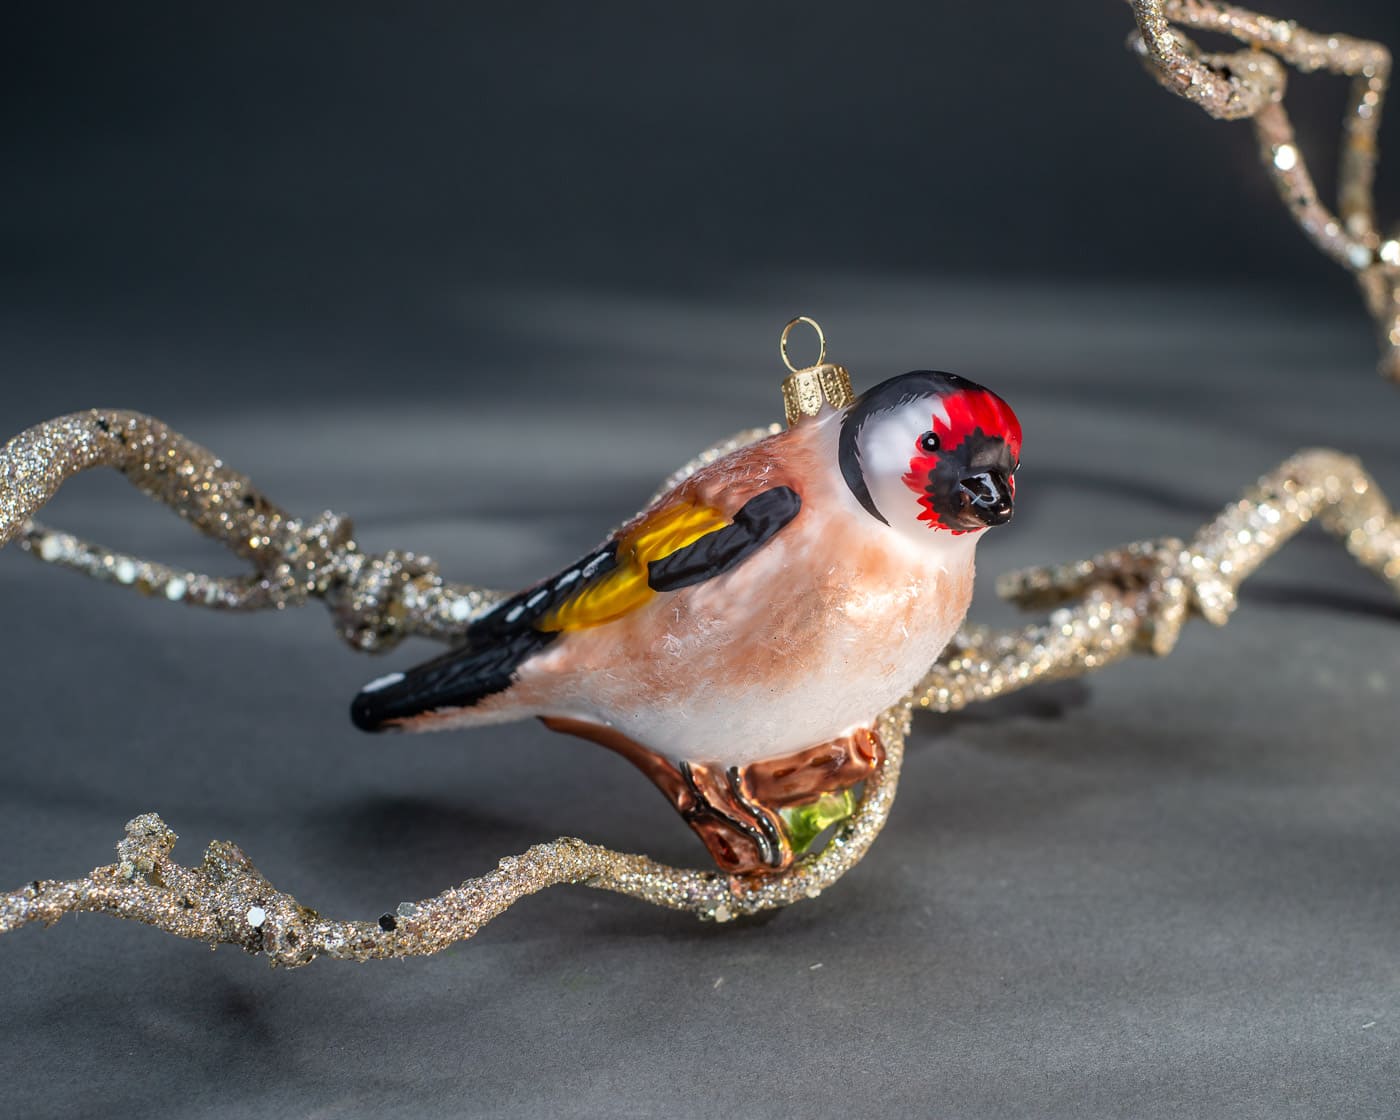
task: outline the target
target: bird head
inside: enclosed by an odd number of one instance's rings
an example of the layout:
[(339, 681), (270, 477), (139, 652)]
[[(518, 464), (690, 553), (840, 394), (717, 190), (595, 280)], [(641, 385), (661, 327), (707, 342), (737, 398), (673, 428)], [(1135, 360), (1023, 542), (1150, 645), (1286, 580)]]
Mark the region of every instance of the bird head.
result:
[(1021, 427), (1010, 407), (992, 392), (957, 375), (920, 370), (892, 378), (868, 390), (846, 408), (840, 422), (838, 453), (841, 474), (860, 505), (872, 516), (915, 541), (972, 533), (1009, 521), (1013, 512), (1016, 470), (1020, 462)]

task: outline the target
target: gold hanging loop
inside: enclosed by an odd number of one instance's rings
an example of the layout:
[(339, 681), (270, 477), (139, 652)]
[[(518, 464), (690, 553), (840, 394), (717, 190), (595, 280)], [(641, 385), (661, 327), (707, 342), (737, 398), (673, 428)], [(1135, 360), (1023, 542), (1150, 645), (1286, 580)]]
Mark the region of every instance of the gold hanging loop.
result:
[[(805, 420), (817, 417), (829, 409), (842, 409), (855, 400), (850, 379), (845, 367), (826, 362), (826, 339), (820, 325), (811, 317), (799, 316), (787, 322), (780, 335), (780, 356), (790, 375), (783, 381), (782, 390), (786, 419), (789, 427)], [(788, 337), (798, 324), (807, 324), (816, 332), (820, 352), (814, 365), (800, 368), (793, 365), (788, 353)]]
[[(806, 316), (798, 316), (789, 321), (782, 330), (780, 338), (780, 354), (784, 364), (791, 373), (798, 373), (803, 368), (813, 368), (820, 365), (824, 362), (826, 354), (826, 342), (824, 333), (816, 320)], [(816, 361), (812, 367), (797, 367), (793, 365), (788, 353), (788, 341), (793, 328), (804, 323), (810, 325), (816, 334), (819, 344), (819, 353)]]

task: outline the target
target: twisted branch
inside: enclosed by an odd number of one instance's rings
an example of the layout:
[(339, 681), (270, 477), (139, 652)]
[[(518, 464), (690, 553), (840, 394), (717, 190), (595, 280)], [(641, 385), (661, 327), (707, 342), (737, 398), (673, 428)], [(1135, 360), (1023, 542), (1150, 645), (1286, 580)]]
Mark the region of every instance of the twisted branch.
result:
[[(37, 881), (0, 897), (0, 933), (81, 911), (109, 913), (213, 944), (234, 944), (290, 967), (324, 956), (358, 961), (432, 953), (474, 934), (519, 899), (555, 884), (584, 884), (720, 922), (815, 896), (859, 862), (889, 817), (913, 707), (949, 711), (1041, 681), (1087, 673), (1136, 651), (1161, 656), (1172, 650), (1187, 619), (1198, 615), (1220, 626), (1232, 612), (1239, 584), (1313, 517), (1344, 542), (1355, 557), (1400, 592), (1400, 522), (1358, 462), (1333, 451), (1308, 451), (1291, 458), (1185, 544), (1176, 540), (1139, 542), (1072, 565), (1034, 569), (1008, 577), (998, 590), (1023, 607), (1053, 610), (1047, 622), (1007, 633), (967, 626), (912, 694), (878, 719), (887, 761), (828, 844), (781, 874), (748, 879), (676, 868), (568, 838), (534, 846), (479, 878), (370, 922), (328, 920), (271, 885), (236, 845), (216, 841), (197, 868), (185, 868), (171, 858), (176, 836), (155, 813), (134, 818), (118, 848), (118, 861), (73, 881)], [(383, 649), (412, 633), (449, 641), (500, 597), (487, 590), (444, 582), (431, 561), (408, 552), (368, 556), (357, 549), (348, 520), (327, 512), (309, 523), (293, 518), (208, 452), (141, 413), (95, 410), (40, 424), (0, 448), (0, 547), (14, 538), (39, 559), (177, 601), (232, 610), (280, 609), (320, 598), (329, 605), (343, 638), (360, 650)], [(1289, 23), (1203, 0), (1131, 0), (1139, 31), (1132, 41), (1161, 83), (1220, 119), (1253, 119), (1266, 165), (1299, 224), (1321, 249), (1355, 273), (1385, 337), (1387, 373), (1400, 381), (1400, 240), (1376, 233), (1373, 197), (1377, 126), (1391, 61), (1383, 46), (1341, 36), (1320, 37)], [(103, 548), (34, 523), (33, 516), (69, 477), (96, 466), (109, 466), (253, 565), (252, 575), (230, 579), (189, 572)], [(1303, 70), (1323, 68), (1354, 77), (1342, 154), (1339, 221), (1319, 200), (1283, 107), (1286, 73), (1273, 55)], [(1250, 45), (1231, 55), (1202, 53), (1172, 22), (1224, 32)], [(765, 433), (757, 428), (709, 450), (666, 481), (667, 489), (707, 462)]]
[[(719, 921), (818, 894), (860, 859), (885, 822), (896, 788), (911, 707), (948, 711), (1044, 680), (1081, 674), (1138, 651), (1164, 656), (1195, 614), (1222, 625), (1233, 608), (1239, 583), (1315, 515), (1364, 563), (1400, 591), (1400, 533), (1389, 507), (1356, 461), (1328, 452), (1307, 452), (1291, 459), (1199, 533), (1189, 546), (1174, 540), (1136, 543), (1074, 565), (1036, 569), (1010, 577), (999, 591), (1027, 608), (1055, 608), (1047, 623), (1010, 632), (965, 627), (909, 699), (880, 718), (889, 759), (833, 842), (786, 873), (753, 883), (662, 865), (567, 838), (536, 846), (482, 877), (373, 923), (326, 921), (270, 885), (235, 846), (216, 842), (196, 870), (171, 860), (175, 836), (154, 814), (131, 821), (116, 863), (78, 881), (35, 883), (0, 900), (0, 933), (82, 909), (135, 918), (180, 935), (265, 953), (276, 963), (300, 965), (320, 955), (359, 960), (433, 952), (476, 931), (522, 896), (563, 882), (595, 886)], [(202, 448), (140, 413), (95, 411), (61, 418), (25, 432), (0, 451), (0, 546), (18, 535), (23, 548), (46, 561), (181, 602), (227, 609), (281, 609), (321, 597), (331, 609), (342, 637), (359, 650), (384, 649), (412, 633), (449, 641), (499, 597), (484, 589), (444, 582), (429, 559), (398, 551), (370, 557), (358, 551), (348, 520), (327, 512), (309, 523), (293, 518)], [(1391, 62), (1384, 46), (1342, 36), (1324, 37), (1242, 9), (1194, 0), (1131, 0), (1139, 28), (1133, 44), (1162, 83), (1219, 119), (1253, 119), (1264, 162), (1295, 219), (1320, 249), (1356, 274), (1388, 348), (1382, 368), (1400, 381), (1400, 242), (1376, 231), (1373, 194), (1377, 128)], [(252, 575), (230, 579), (177, 570), (45, 528), (31, 519), (67, 478), (99, 464), (118, 468), (137, 486), (254, 565)], [(1339, 219), (1320, 201), (1283, 104), (1286, 74), (1277, 58), (1306, 71), (1321, 68), (1353, 77), (1341, 158)], [(1249, 46), (1233, 54), (1207, 54), (1170, 25), (1174, 22), (1232, 35)], [(668, 489), (705, 463), (763, 434), (755, 429), (711, 449), (665, 482)]]
[(820, 852), (807, 856), (783, 874), (742, 879), (714, 872), (672, 868), (643, 856), (622, 853), (565, 837), (501, 860), (496, 869), (422, 902), (402, 904), (376, 921), (339, 921), (324, 918), (272, 886), (237, 845), (212, 842), (198, 868), (185, 868), (170, 858), (177, 836), (155, 813), (144, 814), (128, 822), (115, 864), (99, 867), (81, 880), (36, 882), (0, 897), (0, 935), (36, 921), (49, 925), (71, 912), (99, 912), (146, 923), (178, 936), (266, 955), (274, 965), (300, 966), (320, 957), (357, 961), (427, 955), (472, 936), (520, 899), (554, 885), (575, 884), (609, 891), (720, 922), (816, 897), (861, 860), (884, 825), (897, 788), (910, 709), (905, 703), (882, 715), (877, 726), (886, 746), (886, 762), (877, 777), (866, 785), (858, 809)]
[(1362, 566), (1375, 573), (1400, 596), (1400, 522), (1381, 491), (1356, 459), (1328, 449), (1303, 450), (1263, 477), (1240, 500), (1228, 506), (1187, 543), (1172, 538), (1134, 543), (1073, 564), (1034, 568), (1010, 574), (999, 583), (998, 594), (1026, 609), (1051, 611), (1046, 623), (1008, 632), (968, 626), (949, 645), (911, 698), (918, 707), (949, 712), (1041, 682), (1083, 675), (1135, 653), (1163, 657), (1174, 648), (1185, 623), (1194, 616), (1222, 626), (1236, 607), (1239, 585), (1313, 519), (1342, 542)]
[[(430, 558), (395, 550), (376, 556), (359, 551), (349, 519), (326, 511), (308, 522), (295, 518), (204, 448), (147, 415), (122, 410), (94, 410), (59, 417), (26, 430), (0, 449), (0, 547), (17, 537), (21, 548), (46, 562), (177, 602), (225, 610), (286, 609), (319, 597), (331, 608), (340, 636), (357, 650), (382, 651), (412, 634), (449, 641), (500, 598), (498, 593), (442, 580)], [(32, 519), (66, 480), (95, 467), (114, 467), (138, 488), (253, 565), (252, 575), (231, 578), (186, 571), (110, 549), (46, 527)]]
[[(1376, 222), (1374, 186), (1381, 112), (1391, 70), (1391, 55), (1384, 45), (1339, 34), (1321, 35), (1285, 21), (1209, 0), (1130, 0), (1138, 28), (1128, 41), (1160, 83), (1219, 120), (1251, 119), (1262, 161), (1296, 223), (1321, 251), (1354, 274), (1381, 335), (1383, 375), (1400, 383), (1400, 225), (1382, 237)], [(1340, 151), (1338, 215), (1320, 201), (1284, 104), (1287, 74), (1279, 59), (1303, 72), (1323, 70), (1353, 79), (1343, 122)], [(1245, 50), (1227, 54), (1204, 52), (1175, 24), (1225, 34), (1247, 45)]]
[[(896, 790), (913, 707), (948, 711), (1040, 681), (1085, 673), (1134, 652), (1168, 653), (1186, 620), (1196, 614), (1222, 625), (1233, 608), (1238, 584), (1314, 516), (1344, 541), (1356, 557), (1400, 591), (1400, 523), (1357, 461), (1331, 451), (1311, 451), (1292, 458), (1200, 532), (1191, 542), (1143, 542), (1065, 567), (1036, 569), (1009, 578), (1000, 591), (1027, 608), (1056, 608), (1048, 623), (1006, 633), (970, 626), (954, 641), (913, 694), (879, 718), (887, 762), (864, 790), (857, 810), (826, 846), (780, 874), (749, 879), (676, 868), (567, 837), (533, 847), (479, 878), (370, 922), (328, 920), (271, 885), (236, 845), (214, 842), (197, 868), (185, 868), (171, 858), (176, 835), (153, 813), (130, 821), (116, 862), (74, 881), (39, 881), (0, 897), (0, 934), (36, 921), (50, 924), (71, 911), (104, 912), (214, 944), (234, 944), (290, 967), (324, 956), (351, 961), (428, 954), (471, 936), (518, 899), (565, 882), (607, 890), (718, 922), (818, 896), (861, 859), (886, 822)], [(355, 548), (347, 520), (326, 514), (309, 528), (292, 518), (203, 449), (140, 414), (94, 411), (38, 425), (0, 449), (0, 544), (20, 533), (38, 558), (206, 605), (248, 610), (325, 598), (356, 648), (376, 648), (412, 632), (445, 639), (494, 596), (480, 589), (444, 583), (427, 560), (366, 557)], [(222, 581), (107, 552), (33, 524), (31, 517), (69, 477), (96, 465), (113, 465), (145, 491), (252, 562), (258, 575), (241, 581)], [(710, 449), (667, 481), (670, 486), (710, 460), (765, 433), (756, 428)], [(379, 566), (372, 594), (364, 590), (365, 570)], [(453, 603), (470, 604), (462, 620), (452, 619)], [(184, 596), (171, 594), (171, 581), (183, 582)]]

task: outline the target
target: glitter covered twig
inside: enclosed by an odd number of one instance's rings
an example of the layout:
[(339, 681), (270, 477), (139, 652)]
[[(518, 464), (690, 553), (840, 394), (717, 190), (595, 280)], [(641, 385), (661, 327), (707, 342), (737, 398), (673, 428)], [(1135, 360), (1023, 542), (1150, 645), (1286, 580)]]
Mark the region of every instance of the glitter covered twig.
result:
[(862, 858), (886, 822), (898, 781), (911, 710), (906, 703), (881, 716), (877, 726), (886, 748), (886, 760), (876, 779), (867, 783), (857, 811), (822, 850), (802, 859), (786, 872), (741, 881), (717, 872), (681, 869), (571, 838), (561, 838), (501, 860), (496, 869), (422, 902), (406, 903), (375, 921), (328, 920), (273, 887), (235, 844), (211, 843), (200, 866), (186, 869), (170, 857), (177, 837), (157, 815), (149, 812), (130, 821), (118, 849), (118, 861), (75, 881), (37, 881), (0, 897), (0, 935), (35, 921), (51, 924), (70, 912), (100, 912), (145, 923), (176, 935), (213, 944), (231, 944), (268, 957), (274, 965), (299, 966), (321, 956), (355, 961), (428, 955), (470, 937), (520, 899), (551, 886), (569, 884), (594, 887), (720, 922), (816, 897)]
[[(1374, 192), (1380, 118), (1391, 69), (1391, 56), (1385, 45), (1338, 34), (1318, 34), (1281, 20), (1230, 5), (1199, 0), (1130, 0), (1138, 27), (1129, 42), (1161, 84), (1220, 120), (1251, 119), (1264, 165), (1296, 222), (1320, 250), (1356, 275), (1368, 309), (1379, 327), (1383, 352), (1381, 371), (1400, 383), (1400, 225), (1382, 236), (1376, 220)], [(1321, 202), (1284, 104), (1287, 76), (1283, 62), (1305, 72), (1321, 70), (1352, 78), (1343, 125), (1336, 214)], [(1248, 46), (1230, 54), (1204, 52), (1181, 30), (1182, 26), (1228, 35)]]
[(998, 594), (1029, 610), (1052, 610), (1045, 623), (1010, 632), (967, 626), (950, 644), (911, 698), (916, 707), (949, 712), (1038, 682), (1082, 675), (1137, 652), (1163, 657), (1173, 649), (1186, 622), (1196, 616), (1222, 626), (1236, 607), (1238, 585), (1313, 519), (1344, 544), (1357, 561), (1384, 580), (1400, 596), (1400, 523), (1381, 491), (1356, 459), (1331, 450), (1313, 449), (1292, 456), (1201, 529), (1189, 543), (1172, 538), (1134, 543), (1079, 562), (1012, 573), (999, 582)]
[[(535, 846), (479, 878), (370, 922), (326, 920), (271, 885), (234, 844), (214, 843), (200, 866), (186, 869), (170, 858), (176, 836), (154, 813), (130, 821), (116, 862), (74, 881), (39, 881), (0, 897), (0, 933), (74, 912), (100, 912), (144, 922), (178, 935), (267, 955), (274, 964), (303, 965), (319, 956), (355, 960), (428, 954), (471, 936), (520, 898), (563, 882), (591, 886), (720, 921), (817, 896), (859, 862), (886, 822), (898, 782), (909, 721), (915, 706), (949, 711), (1038, 681), (1086, 673), (1135, 651), (1165, 654), (1193, 614), (1221, 625), (1233, 608), (1238, 584), (1314, 516), (1356, 555), (1400, 592), (1400, 523), (1357, 461), (1334, 452), (1312, 450), (1290, 459), (1184, 545), (1180, 541), (1144, 542), (1073, 565), (1020, 572), (1002, 585), (1001, 592), (1027, 607), (1056, 608), (1047, 623), (1004, 634), (973, 626), (958, 636), (914, 693), (879, 719), (887, 761), (864, 790), (857, 810), (824, 847), (780, 874), (744, 879), (674, 867), (567, 838)], [(43, 545), (59, 536), (29, 520), (66, 479), (96, 464), (118, 467), (147, 492), (254, 562), (259, 576), (239, 586), (258, 590), (222, 598), (228, 583), (190, 574), (163, 575), (190, 588), (212, 587), (197, 600), (233, 608), (290, 605), (318, 595), (338, 609), (366, 565), (390, 563), (358, 553), (345, 520), (327, 515), (309, 532), (211, 455), (147, 416), (93, 411), (37, 426), (0, 449), (0, 544), (22, 532), (39, 556), (127, 583), (155, 582), (166, 570), (79, 544), (48, 556)], [(442, 618), (443, 602), (490, 603), (493, 593), (443, 583), (425, 560), (415, 578), (384, 579), (382, 591), (341, 612), (343, 632), (359, 648), (375, 648), (408, 632), (448, 639), (454, 631)], [(767, 431), (755, 428), (711, 449), (677, 472), (673, 480)], [(116, 569), (124, 562), (137, 566), (132, 579)]]
[[(721, 922), (818, 895), (859, 861), (885, 824), (896, 791), (911, 714), (916, 707), (949, 711), (1041, 681), (1083, 674), (1136, 651), (1164, 656), (1195, 614), (1222, 625), (1233, 610), (1239, 583), (1313, 517), (1400, 593), (1400, 522), (1357, 461), (1330, 451), (1311, 451), (1290, 459), (1186, 543), (1174, 540), (1136, 543), (1079, 563), (1018, 573), (1002, 583), (1001, 593), (1028, 608), (1052, 609), (1048, 622), (1007, 633), (974, 626), (963, 629), (914, 692), (878, 720), (887, 760), (863, 791), (859, 807), (824, 846), (783, 873), (747, 879), (675, 868), (566, 837), (533, 847), (478, 878), (370, 922), (327, 920), (269, 884), (238, 847), (216, 841), (198, 867), (185, 868), (171, 858), (176, 836), (155, 813), (134, 818), (118, 848), (118, 861), (73, 881), (37, 881), (0, 897), (0, 934), (75, 912), (103, 912), (213, 944), (233, 944), (290, 967), (324, 956), (357, 961), (428, 954), (469, 937), (522, 897), (561, 883), (584, 884)], [(227, 609), (280, 609), (320, 597), (330, 606), (344, 638), (360, 650), (382, 649), (413, 633), (448, 641), (499, 598), (492, 591), (443, 582), (430, 560), (406, 552), (367, 557), (356, 548), (348, 520), (327, 512), (309, 523), (293, 518), (204, 449), (137, 412), (95, 410), (39, 424), (0, 449), (0, 547), (14, 538), (40, 559), (174, 600)], [(1319, 248), (1356, 274), (1387, 346), (1383, 369), (1400, 381), (1400, 237), (1377, 232), (1373, 201), (1377, 129), (1391, 61), (1384, 46), (1342, 36), (1322, 36), (1228, 5), (1189, 0), (1131, 0), (1139, 30), (1133, 42), (1159, 80), (1218, 119), (1252, 119), (1265, 162), (1294, 217)], [(95, 546), (31, 520), (67, 478), (97, 465), (118, 468), (140, 488), (252, 563), (252, 575), (231, 579), (184, 571)], [(1340, 166), (1339, 219), (1320, 202), (1283, 105), (1286, 76), (1280, 59), (1305, 71), (1323, 69), (1353, 77)], [(1231, 55), (1202, 53), (1173, 23), (1226, 33), (1249, 45)], [(668, 488), (704, 463), (764, 433), (754, 429), (708, 451), (667, 481)]]
[[(247, 477), (227, 467), (210, 452), (147, 415), (122, 410), (94, 410), (59, 417), (26, 430), (0, 449), (0, 547), (18, 537), (21, 548), (47, 562), (185, 604), (232, 610), (283, 609), (320, 597), (330, 607), (342, 637), (358, 650), (384, 650), (410, 634), (448, 641), (500, 597), (481, 588), (444, 582), (430, 559), (406, 551), (370, 556), (357, 549), (349, 519), (327, 512), (307, 521), (292, 517), (262, 494)], [(186, 571), (104, 548), (42, 525), (32, 518), (67, 479), (96, 466), (119, 469), (133, 484), (253, 565), (251, 576), (227, 578)]]

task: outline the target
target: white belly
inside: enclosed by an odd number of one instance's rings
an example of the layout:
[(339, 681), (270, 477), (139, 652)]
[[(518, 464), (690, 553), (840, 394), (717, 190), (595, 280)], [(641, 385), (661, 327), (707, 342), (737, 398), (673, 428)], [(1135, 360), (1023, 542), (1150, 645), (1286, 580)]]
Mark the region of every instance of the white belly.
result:
[(609, 714), (611, 723), (630, 737), (675, 762), (690, 760), (745, 766), (759, 760), (791, 754), (842, 736), (859, 727), (871, 725), (878, 714), (901, 699), (920, 680), (956, 629), (956, 624), (948, 631), (902, 647), (892, 639), (888, 660), (854, 659), (841, 653), (838, 642), (826, 653), (825, 662), (785, 687), (697, 687), (695, 696), (686, 703), (662, 707), (642, 706)]

